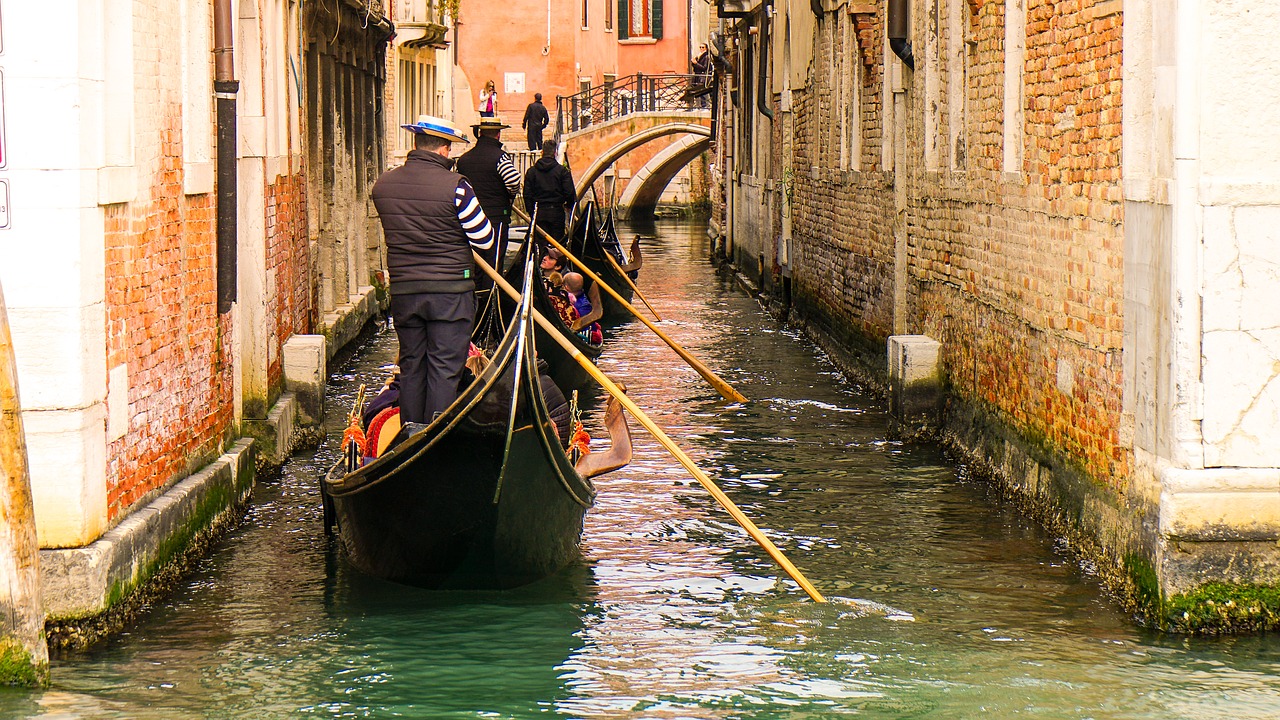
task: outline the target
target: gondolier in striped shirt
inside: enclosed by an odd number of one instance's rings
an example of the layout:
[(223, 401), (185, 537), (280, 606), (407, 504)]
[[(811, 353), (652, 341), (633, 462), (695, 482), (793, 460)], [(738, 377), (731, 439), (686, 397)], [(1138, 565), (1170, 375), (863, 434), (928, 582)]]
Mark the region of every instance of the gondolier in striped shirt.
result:
[[(485, 214), (492, 223), (498, 226), (499, 235), (491, 252), (482, 254), (491, 265), (500, 268), (499, 262), (505, 252), (510, 222), (512, 202), (520, 188), (520, 175), (510, 156), (504, 149), (500, 139), (501, 130), (510, 127), (495, 117), (484, 117), (476, 124), (471, 126), (477, 140), (475, 146), (459, 157), (456, 168), (471, 184)], [(478, 287), (485, 288), (491, 285), (487, 275), (481, 273), (477, 281)]]
[(453, 142), (466, 142), (465, 136), (447, 120), (424, 115), (414, 124), (401, 126), (414, 133), (414, 146), (403, 165), (383, 174), (372, 189), (372, 197), (384, 230), (390, 279), (391, 311), (399, 341), (401, 422), (406, 423), (429, 423), (457, 398), (459, 382), (466, 358), (475, 312), (475, 268), (471, 249), (483, 252), (491, 248), (496, 235), (469, 182), (454, 170), (449, 154)]

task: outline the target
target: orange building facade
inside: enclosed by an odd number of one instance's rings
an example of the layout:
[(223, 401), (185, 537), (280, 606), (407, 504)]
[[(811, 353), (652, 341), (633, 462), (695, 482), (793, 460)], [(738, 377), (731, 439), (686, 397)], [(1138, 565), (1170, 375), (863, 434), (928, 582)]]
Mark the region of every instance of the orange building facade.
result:
[[(698, 43), (705, 41), (706, 19), (699, 24), (699, 10), (691, 0), (509, 0), (498, 10), (462, 3), (455, 37), (456, 61), (454, 84), (456, 122), (470, 125), (478, 116), (479, 94), (487, 81), (492, 80), (498, 92), (498, 115), (518, 130), (525, 108), (539, 92), (555, 123), (556, 97), (572, 95), (587, 87), (637, 73), (687, 73)], [(691, 32), (691, 16), (698, 27)]]

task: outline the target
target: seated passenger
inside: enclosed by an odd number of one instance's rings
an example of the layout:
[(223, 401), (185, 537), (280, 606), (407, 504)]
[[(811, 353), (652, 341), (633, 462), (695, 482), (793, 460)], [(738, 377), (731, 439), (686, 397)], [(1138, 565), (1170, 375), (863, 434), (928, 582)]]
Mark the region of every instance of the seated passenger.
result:
[(583, 292), (584, 277), (575, 271), (564, 274), (564, 287), (579, 317), (571, 327), (585, 340), (593, 344), (601, 344), (603, 337), (598, 321), (603, 314), (603, 306), (597, 285), (593, 283), (587, 292)]

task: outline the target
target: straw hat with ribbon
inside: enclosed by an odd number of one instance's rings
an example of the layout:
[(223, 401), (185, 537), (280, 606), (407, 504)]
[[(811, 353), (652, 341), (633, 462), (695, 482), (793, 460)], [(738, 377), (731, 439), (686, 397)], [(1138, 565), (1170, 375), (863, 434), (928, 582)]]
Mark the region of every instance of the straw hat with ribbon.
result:
[(453, 142), (469, 142), (463, 133), (447, 120), (429, 115), (420, 115), (416, 123), (400, 126), (404, 129), (416, 134), (432, 135)]

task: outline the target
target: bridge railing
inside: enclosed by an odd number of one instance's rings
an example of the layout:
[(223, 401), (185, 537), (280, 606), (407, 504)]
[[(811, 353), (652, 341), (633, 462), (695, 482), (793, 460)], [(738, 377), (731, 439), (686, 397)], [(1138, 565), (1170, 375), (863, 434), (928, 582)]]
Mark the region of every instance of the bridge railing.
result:
[(696, 109), (699, 100), (690, 98), (689, 91), (699, 87), (706, 79), (701, 75), (678, 74), (648, 75), (637, 73), (599, 86), (595, 86), (570, 96), (557, 96), (557, 136), (583, 129), (591, 125), (637, 112), (647, 112)]

